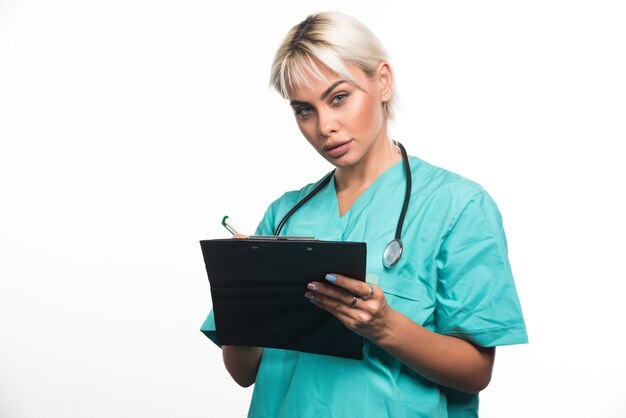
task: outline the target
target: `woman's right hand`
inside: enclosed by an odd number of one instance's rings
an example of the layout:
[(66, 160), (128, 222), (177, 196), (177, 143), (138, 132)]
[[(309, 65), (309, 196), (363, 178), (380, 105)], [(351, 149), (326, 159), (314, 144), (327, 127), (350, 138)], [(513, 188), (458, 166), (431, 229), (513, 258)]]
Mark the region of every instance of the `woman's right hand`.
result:
[(248, 387), (255, 382), (257, 374), (263, 351), (263, 348), (257, 347), (229, 346), (225, 345), (222, 348), (223, 361), (227, 370), (236, 383), (243, 387)]

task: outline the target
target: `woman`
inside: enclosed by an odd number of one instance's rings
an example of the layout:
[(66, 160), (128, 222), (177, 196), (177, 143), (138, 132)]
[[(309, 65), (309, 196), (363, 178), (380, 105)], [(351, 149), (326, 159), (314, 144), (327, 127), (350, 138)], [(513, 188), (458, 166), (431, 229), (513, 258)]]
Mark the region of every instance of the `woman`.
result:
[[(249, 417), (477, 417), (478, 393), (490, 383), (496, 345), (527, 343), (525, 327), (508, 261), (506, 242), (498, 209), (487, 193), (477, 184), (413, 157), (403, 158), (402, 146), (390, 140), (386, 126), (393, 113), (393, 74), (385, 52), (373, 34), (357, 20), (337, 13), (319, 13), (291, 29), (278, 51), (272, 67), (272, 85), (289, 101), (302, 134), (319, 153), (337, 169), (315, 194), (289, 218), (280, 231), (280, 235), (313, 236), (322, 240), (367, 241), (368, 284), (330, 272), (324, 280), (308, 283), (304, 298), (334, 315), (348, 328), (364, 337), (363, 360), (359, 361), (277, 349), (222, 346), (225, 367), (242, 387), (256, 382)], [(270, 206), (255, 234), (271, 236), (284, 216), (321, 182), (284, 195)], [(399, 260), (397, 248), (386, 251), (388, 242), (399, 235), (404, 245)], [(214, 340), (214, 320), (211, 314), (201, 329)], [(399, 213), (406, 212), (403, 221), (398, 220)]]

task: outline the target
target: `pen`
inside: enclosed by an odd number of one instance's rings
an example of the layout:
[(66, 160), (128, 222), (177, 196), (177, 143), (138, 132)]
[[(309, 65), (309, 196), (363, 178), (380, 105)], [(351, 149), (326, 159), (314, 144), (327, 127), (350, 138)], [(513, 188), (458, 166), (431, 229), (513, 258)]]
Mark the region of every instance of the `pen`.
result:
[(233, 235), (240, 234), (234, 226), (230, 221), (228, 216), (227, 215), (223, 217), (222, 221), (222, 225)]

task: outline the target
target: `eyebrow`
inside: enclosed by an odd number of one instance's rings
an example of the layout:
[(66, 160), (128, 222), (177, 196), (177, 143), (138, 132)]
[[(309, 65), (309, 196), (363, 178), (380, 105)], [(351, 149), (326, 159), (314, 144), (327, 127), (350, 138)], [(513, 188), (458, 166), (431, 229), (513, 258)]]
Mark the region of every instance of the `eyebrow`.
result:
[[(348, 82), (345, 80), (339, 80), (334, 83), (330, 86), (320, 95), (320, 99), (323, 100), (338, 86), (342, 84)], [(301, 101), (297, 100), (291, 100), (290, 103), (293, 107), (293, 105), (301, 104), (305, 104), (306, 102)]]
[(323, 100), (339, 85), (346, 82), (346, 80), (340, 80), (334, 83), (321, 94), (320, 98)]

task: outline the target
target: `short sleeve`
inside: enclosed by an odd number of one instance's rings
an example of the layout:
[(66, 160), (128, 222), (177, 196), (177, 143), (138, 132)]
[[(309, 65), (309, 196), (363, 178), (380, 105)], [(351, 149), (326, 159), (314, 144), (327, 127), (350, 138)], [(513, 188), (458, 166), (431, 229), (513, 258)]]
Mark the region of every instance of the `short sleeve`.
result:
[(255, 230), (255, 235), (274, 235), (275, 208), (278, 204), (278, 200), (269, 206), (263, 218), (257, 227), (256, 232)]
[(437, 301), (435, 315), (437, 333), (456, 336), (468, 340), (481, 346), (492, 346), (527, 343), (528, 340), (524, 321), (508, 258), (506, 241), (500, 215), (495, 203), (484, 191), (474, 196), (461, 211), (444, 238), (437, 259)]
[(208, 316), (201, 327), (201, 332), (217, 345), (218, 345), (216, 335), (216, 330), (213, 310), (211, 310)]

